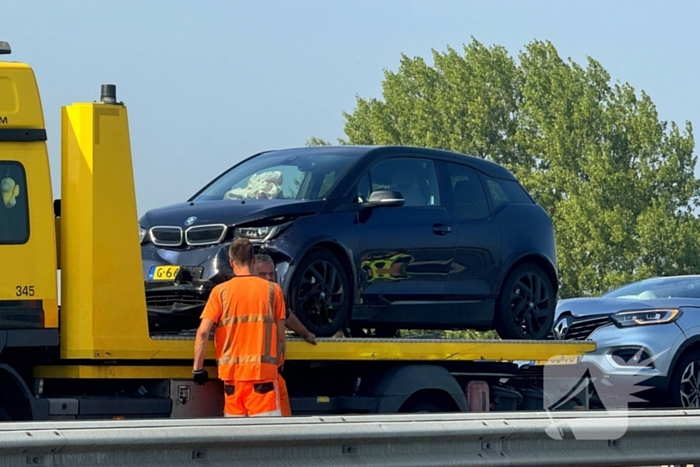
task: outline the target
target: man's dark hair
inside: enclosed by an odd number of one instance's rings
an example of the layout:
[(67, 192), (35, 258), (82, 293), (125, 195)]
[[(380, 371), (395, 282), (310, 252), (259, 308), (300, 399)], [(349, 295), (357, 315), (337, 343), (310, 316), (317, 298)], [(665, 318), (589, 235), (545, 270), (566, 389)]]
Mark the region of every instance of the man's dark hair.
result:
[(228, 254), (230, 259), (235, 262), (242, 265), (250, 265), (252, 260), (252, 245), (250, 240), (243, 238), (239, 238), (234, 240), (230, 246)]

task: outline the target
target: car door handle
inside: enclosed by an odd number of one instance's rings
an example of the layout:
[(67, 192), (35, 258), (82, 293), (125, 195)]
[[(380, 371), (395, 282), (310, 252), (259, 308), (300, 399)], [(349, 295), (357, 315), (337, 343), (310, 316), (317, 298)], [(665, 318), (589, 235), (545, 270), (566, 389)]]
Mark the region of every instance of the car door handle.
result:
[(444, 235), (452, 232), (452, 230), (450, 226), (441, 224), (437, 224), (433, 225), (433, 232), (436, 234), (440, 235)]

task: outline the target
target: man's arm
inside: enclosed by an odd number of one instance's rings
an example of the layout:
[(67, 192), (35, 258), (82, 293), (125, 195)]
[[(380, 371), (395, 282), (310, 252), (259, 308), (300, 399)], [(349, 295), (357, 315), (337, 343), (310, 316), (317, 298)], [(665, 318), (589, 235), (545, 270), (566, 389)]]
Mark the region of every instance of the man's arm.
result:
[(284, 354), (286, 337), (285, 329), (286, 323), (286, 307), (283, 293), (278, 284), (274, 283), (273, 286), (275, 290), (274, 309), (274, 317), (277, 329), (277, 342), (278, 356), (280, 357)]
[(286, 320), (286, 327), (299, 335), (308, 342), (315, 345), (316, 344), (315, 335), (309, 331), (297, 317), (294, 313), (289, 313), (289, 314)]
[(193, 371), (199, 371), (203, 369), (204, 361), (206, 355), (207, 345), (210, 333), (215, 324), (213, 320), (207, 318), (203, 318), (197, 331), (195, 341)]
[(201, 318), (200, 325), (197, 331), (195, 339), (194, 354), (193, 371), (197, 372), (202, 370), (206, 352), (209, 335), (212, 329), (216, 324), (221, 316), (223, 311), (223, 305), (221, 299), (220, 289), (214, 288), (210, 294), (204, 309), (200, 317)]
[(277, 322), (277, 346), (279, 357), (284, 353), (285, 349), (286, 334), (285, 333), (285, 320), (283, 319)]

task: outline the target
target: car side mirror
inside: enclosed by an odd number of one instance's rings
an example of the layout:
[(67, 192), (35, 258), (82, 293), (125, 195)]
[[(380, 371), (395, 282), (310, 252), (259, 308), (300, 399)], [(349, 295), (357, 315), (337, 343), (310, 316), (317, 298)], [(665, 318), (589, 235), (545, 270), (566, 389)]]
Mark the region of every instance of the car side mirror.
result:
[(371, 193), (368, 201), (364, 204), (370, 207), (396, 207), (403, 206), (405, 202), (403, 195), (400, 192), (388, 190), (380, 190)]

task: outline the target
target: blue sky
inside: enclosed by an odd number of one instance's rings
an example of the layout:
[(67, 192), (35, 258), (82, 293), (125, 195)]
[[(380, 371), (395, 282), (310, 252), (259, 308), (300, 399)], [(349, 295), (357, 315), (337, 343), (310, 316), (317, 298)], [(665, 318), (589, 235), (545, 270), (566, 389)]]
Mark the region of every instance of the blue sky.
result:
[(60, 167), (60, 106), (98, 99), (101, 83), (116, 83), (118, 98), (128, 105), (139, 215), (152, 208), (185, 200), (209, 180), (244, 157), (265, 149), (301, 146), (314, 135), (332, 141), (344, 136), (342, 112), (354, 110), (355, 96), (380, 97), (384, 69), (396, 70), (401, 53), (429, 58), (431, 49), (459, 48), (473, 37), (486, 45), (501, 44), (514, 56), (532, 39), (553, 41), (561, 56), (583, 63), (587, 55), (596, 59), (618, 80), (650, 93), (663, 120), (698, 122), (700, 115), (700, 96), (697, 74), (700, 64), (700, 51), (696, 34), (700, 2), (576, 1), (359, 0), (253, 1), (56, 1), (4, 0), (0, 6), (0, 40), (9, 41), (13, 49), (12, 60), (29, 62), (37, 73), (46, 117), (55, 197), (59, 197)]

